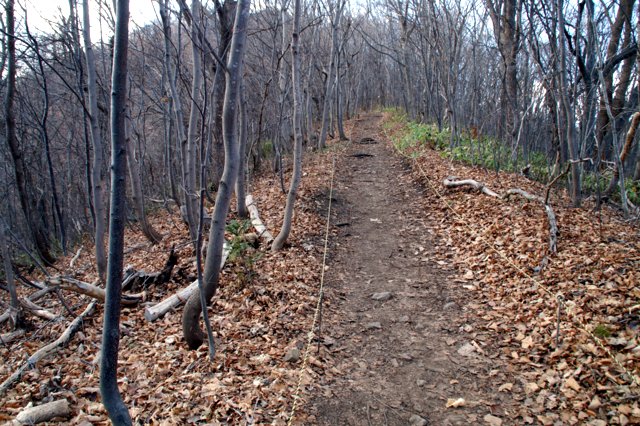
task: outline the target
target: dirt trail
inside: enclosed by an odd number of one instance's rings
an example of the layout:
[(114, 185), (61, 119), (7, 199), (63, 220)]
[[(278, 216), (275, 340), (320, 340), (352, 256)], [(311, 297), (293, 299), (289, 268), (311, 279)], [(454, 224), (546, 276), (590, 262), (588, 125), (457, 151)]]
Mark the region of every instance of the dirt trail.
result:
[[(436, 263), (432, 255), (434, 239), (439, 238), (430, 228), (429, 212), (420, 203), (421, 189), (411, 181), (407, 168), (384, 139), (380, 127), (381, 114), (370, 114), (356, 119), (347, 151), (338, 164), (334, 196), (336, 212), (335, 223), (340, 230), (329, 266), (327, 290), (338, 302), (325, 312), (323, 335), (336, 340), (333, 348), (341, 378), (326, 386), (323, 395), (318, 395), (311, 403), (319, 424), (380, 425), (404, 425), (413, 424), (452, 425), (483, 424), (487, 414), (503, 417), (511, 402), (505, 392), (498, 392), (504, 373), (499, 365), (472, 347), (466, 330), (471, 330), (459, 282)], [(461, 408), (446, 408), (447, 398), (464, 398), (467, 404)], [(372, 299), (373, 293), (390, 292), (391, 299), (380, 301)]]

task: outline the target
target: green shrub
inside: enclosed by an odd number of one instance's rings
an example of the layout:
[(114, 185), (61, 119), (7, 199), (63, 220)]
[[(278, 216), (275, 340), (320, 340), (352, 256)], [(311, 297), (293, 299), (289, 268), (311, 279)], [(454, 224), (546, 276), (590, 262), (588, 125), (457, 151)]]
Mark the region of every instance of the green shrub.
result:
[[(250, 283), (255, 275), (254, 266), (255, 262), (259, 259), (261, 254), (255, 250), (250, 239), (246, 237), (252, 225), (250, 220), (239, 220), (233, 219), (226, 225), (226, 231), (232, 235), (232, 239), (229, 243), (231, 247), (228, 257), (229, 263), (233, 263), (240, 268), (237, 271), (237, 275), (240, 285)], [(251, 234), (256, 238), (255, 234)]]

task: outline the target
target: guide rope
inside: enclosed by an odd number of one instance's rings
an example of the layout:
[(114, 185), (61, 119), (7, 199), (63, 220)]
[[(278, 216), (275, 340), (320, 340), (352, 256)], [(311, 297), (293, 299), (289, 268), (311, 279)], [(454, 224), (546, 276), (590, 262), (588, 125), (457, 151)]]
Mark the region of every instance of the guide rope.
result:
[(328, 245), (330, 226), (330, 219), (332, 203), (336, 159), (334, 154), (332, 161), (328, 207), (326, 219), (322, 265), (318, 298), (310, 331), (307, 333), (307, 342), (300, 370), (297, 384), (293, 396), (293, 403), (287, 424), (291, 426), (297, 410), (301, 396), (303, 376), (307, 367), (317, 323), (321, 312), (324, 293), (324, 282), (328, 249)]

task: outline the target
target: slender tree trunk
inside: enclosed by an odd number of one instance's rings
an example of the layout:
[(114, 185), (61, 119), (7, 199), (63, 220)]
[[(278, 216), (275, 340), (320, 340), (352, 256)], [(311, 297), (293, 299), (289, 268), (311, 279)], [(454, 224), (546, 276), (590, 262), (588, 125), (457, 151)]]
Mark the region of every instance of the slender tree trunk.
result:
[(160, 242), (163, 236), (159, 234), (148, 221), (147, 218), (144, 205), (144, 198), (140, 173), (141, 165), (136, 158), (129, 132), (125, 129), (126, 133), (125, 140), (125, 144), (129, 174), (131, 182), (131, 188), (134, 207), (143, 233), (148, 240), (153, 244)]
[[(225, 150), (224, 169), (218, 190), (210, 230), (208, 246), (204, 269), (204, 290), (206, 302), (209, 304), (218, 287), (226, 218), (230, 205), (232, 191), (237, 178), (239, 165), (236, 135), (236, 112), (238, 96), (242, 77), (242, 67), (246, 40), (250, 6), (250, 0), (238, 0), (234, 29), (230, 47), (228, 65), (229, 73), (226, 78), (226, 83), (222, 125)], [(199, 318), (202, 311), (200, 299), (200, 294), (197, 292), (192, 294), (185, 306), (182, 319), (184, 336), (189, 348), (196, 349), (203, 343), (203, 333), (199, 325)]]
[[(215, 108), (214, 123), (210, 126), (213, 130), (213, 143), (211, 173), (212, 184), (217, 188), (224, 170), (224, 164), (226, 156), (226, 148), (224, 147), (223, 126), (223, 115), (226, 81), (225, 71), (220, 66), (216, 66), (216, 71), (212, 88), (216, 101)], [(216, 11), (218, 16), (220, 44), (218, 48), (218, 57), (224, 61), (229, 55), (232, 34), (234, 15), (234, 11), (237, 6), (235, 1), (225, 0), (223, 4), (217, 3)]]
[(6, 222), (2, 219), (0, 219), (0, 254), (3, 259), (3, 264), (5, 276), (5, 280), (10, 294), (10, 305), (13, 310), (11, 314), (14, 329), (20, 325), (22, 317), (22, 312), (16, 289), (8, 242), (6, 235)]
[(119, 326), (120, 320), (124, 238), (124, 228), (126, 217), (125, 199), (126, 195), (126, 132), (125, 128), (126, 112), (127, 63), (128, 41), (129, 0), (116, 0), (116, 25), (114, 37), (111, 95), (110, 121), (111, 127), (111, 185), (109, 239), (109, 252), (104, 310), (104, 322), (100, 363), (100, 389), (103, 403), (114, 425), (132, 425), (132, 420), (119, 392), (117, 382), (117, 370), (120, 334)]
[(101, 281), (105, 283), (107, 262), (105, 250), (106, 214), (104, 202), (105, 180), (102, 172), (103, 154), (103, 147), (99, 119), (96, 67), (94, 52), (91, 37), (91, 29), (89, 9), (89, 0), (83, 0), (83, 33), (87, 70), (87, 84), (90, 120), (90, 131), (93, 148), (92, 181), (92, 190), (95, 213), (95, 251), (98, 274)]
[(239, 103), (240, 101), (239, 120), (240, 125), (238, 139), (239, 137), (239, 165), (238, 176), (235, 187), (237, 210), (238, 216), (245, 219), (249, 216), (245, 201), (246, 195), (247, 155), (246, 157), (247, 137), (247, 119), (246, 102), (244, 96), (243, 89), (241, 87)]
[[(67, 244), (66, 229), (64, 217), (60, 203), (54, 171), (50, 145), (50, 138), (48, 128), (49, 107), (50, 103), (49, 97), (48, 78), (44, 66), (41, 55), (37, 53), (38, 68), (42, 77), (43, 107), (43, 111), (40, 119), (41, 135), (45, 150), (45, 155), (47, 163), (47, 167), (51, 188), (55, 214), (60, 228), (60, 241), (64, 255), (66, 255)], [(38, 51), (38, 44), (37, 40), (29, 34), (31, 39), (34, 44), (34, 48)]]
[(561, 103), (564, 113), (566, 130), (565, 131), (566, 143), (569, 153), (571, 162), (571, 199), (574, 206), (579, 207), (581, 203), (581, 179), (580, 164), (578, 160), (578, 145), (575, 121), (575, 112), (569, 98), (569, 87), (567, 81), (567, 70), (566, 59), (567, 55), (566, 51), (565, 38), (562, 33), (565, 25), (563, 6), (563, 0), (557, 0), (556, 7), (557, 19), (557, 23), (559, 31), (557, 41), (559, 45), (558, 51), (560, 55), (559, 92), (561, 99)]
[(332, 43), (330, 52), (329, 71), (326, 79), (325, 94), (323, 108), (320, 134), (318, 142), (318, 149), (325, 149), (329, 123), (330, 108), (333, 103), (333, 90), (335, 66), (335, 58), (337, 53), (338, 43), (338, 30), (344, 5), (344, 1), (338, 0), (336, 7), (335, 15), (332, 21)]
[(201, 7), (199, 0), (193, 0), (191, 6), (191, 14), (192, 18), (191, 27), (191, 33), (192, 59), (193, 63), (192, 70), (191, 105), (186, 145), (184, 164), (184, 169), (185, 203), (187, 214), (189, 230), (192, 241), (196, 241), (197, 220), (196, 222), (197, 212), (196, 175), (196, 155), (197, 151), (196, 140), (199, 127), (199, 122), (200, 112), (199, 105), (202, 83), (202, 42), (199, 29), (200, 25)]
[(271, 247), (272, 251), (276, 251), (281, 250), (289, 235), (292, 225), (295, 201), (298, 187), (301, 179), (302, 163), (302, 107), (301, 78), (299, 48), (299, 42), (301, 7), (301, 0), (295, 0), (294, 5), (294, 17), (291, 46), (292, 56), (292, 71), (294, 104), (293, 109), (294, 141), (295, 145), (294, 148), (293, 173), (287, 198), (283, 223), (281, 230), (274, 240)]
[(21, 150), (19, 146), (16, 131), (15, 113), (14, 109), (16, 85), (16, 66), (15, 33), (14, 0), (7, 0), (5, 8), (6, 20), (5, 30), (6, 34), (6, 50), (7, 66), (5, 102), (5, 125), (6, 137), (14, 167), (16, 183), (21, 207), (27, 223), (28, 228), (37, 251), (42, 260), (51, 265), (55, 260), (51, 253), (48, 239), (46, 234), (33, 215), (38, 209), (29, 202), (27, 183), (26, 168)]
[[(182, 154), (182, 176), (183, 184), (187, 180), (185, 175), (186, 163), (185, 161), (187, 137), (184, 122), (184, 117), (180, 95), (177, 89), (176, 82), (176, 75), (177, 71), (174, 67), (171, 52), (171, 23), (168, 8), (168, 4), (169, 0), (159, 0), (159, 11), (163, 26), (164, 44), (164, 66), (166, 67), (167, 79), (171, 96), (170, 103), (173, 109), (174, 119), (178, 140), (178, 145)], [(195, 216), (189, 216), (190, 209), (187, 209), (187, 215), (186, 219), (191, 233), (191, 228), (195, 222)], [(184, 201), (187, 202), (189, 194), (184, 192)]]

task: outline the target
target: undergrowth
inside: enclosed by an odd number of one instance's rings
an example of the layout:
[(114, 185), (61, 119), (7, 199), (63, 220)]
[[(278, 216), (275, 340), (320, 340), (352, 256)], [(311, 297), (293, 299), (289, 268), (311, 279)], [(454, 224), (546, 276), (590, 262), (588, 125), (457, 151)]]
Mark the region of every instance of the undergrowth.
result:
[[(440, 130), (436, 124), (418, 123), (410, 120), (404, 112), (394, 108), (386, 108), (381, 111), (389, 113), (389, 118), (383, 123), (383, 128), (388, 131), (392, 130), (391, 137), (395, 147), (404, 154), (413, 157), (420, 155), (420, 149), (427, 147), (437, 150), (443, 158), (448, 158), (469, 165), (482, 167), (490, 170), (520, 173), (525, 169), (528, 177), (535, 180), (547, 183), (550, 179), (551, 165), (544, 153), (538, 152), (529, 152), (526, 156), (522, 148), (518, 148), (516, 152), (512, 152), (512, 148), (506, 145), (502, 141), (471, 131), (464, 131), (459, 134), (455, 142), (454, 146), (450, 146), (451, 132), (448, 127), (444, 127)], [(602, 193), (608, 187), (612, 174), (611, 170), (599, 174), (591, 173), (582, 173), (582, 187), (584, 192), (590, 194)], [(640, 204), (640, 183), (627, 179), (625, 183), (628, 199), (635, 205)], [(612, 196), (614, 200), (619, 201), (619, 191), (615, 190)]]

